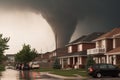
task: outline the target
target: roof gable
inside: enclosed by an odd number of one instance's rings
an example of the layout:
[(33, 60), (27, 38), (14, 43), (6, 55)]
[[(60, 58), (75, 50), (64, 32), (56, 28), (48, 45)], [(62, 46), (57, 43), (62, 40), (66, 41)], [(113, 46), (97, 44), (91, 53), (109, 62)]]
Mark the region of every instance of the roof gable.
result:
[(96, 32), (89, 34), (85, 36), (82, 36), (74, 41), (73, 41), (67, 45), (71, 45), (81, 43), (89, 43), (93, 41), (91, 40), (93, 40), (104, 34), (103, 32)]
[(120, 52), (120, 47), (119, 47), (117, 48), (116, 48), (106, 53), (115, 53)]
[(114, 29), (99, 37), (95, 40), (94, 41), (100, 40), (108, 38), (111, 38), (115, 35), (120, 33), (120, 28), (114, 28)]

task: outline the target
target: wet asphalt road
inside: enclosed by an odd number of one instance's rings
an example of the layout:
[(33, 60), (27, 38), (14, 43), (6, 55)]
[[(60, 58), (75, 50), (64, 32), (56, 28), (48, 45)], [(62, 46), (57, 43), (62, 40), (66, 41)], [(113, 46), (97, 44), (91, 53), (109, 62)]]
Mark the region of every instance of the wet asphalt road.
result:
[(2, 72), (2, 76), (0, 76), (0, 80), (62, 80), (60, 79), (49, 76), (45, 75), (46, 74), (42, 75), (41, 74), (37, 72), (25, 71), (19, 71), (10, 69), (6, 69), (6, 71)]
[(20, 71), (9, 69), (5, 70), (7, 71), (2, 72), (2, 77), (1, 75), (0, 80), (120, 80), (120, 78), (104, 77), (104, 78), (97, 79), (99, 78), (93, 78), (83, 79), (79, 78), (75, 79), (61, 79), (49, 76), (46, 74), (42, 74), (35, 72), (25, 71), (27, 72)]

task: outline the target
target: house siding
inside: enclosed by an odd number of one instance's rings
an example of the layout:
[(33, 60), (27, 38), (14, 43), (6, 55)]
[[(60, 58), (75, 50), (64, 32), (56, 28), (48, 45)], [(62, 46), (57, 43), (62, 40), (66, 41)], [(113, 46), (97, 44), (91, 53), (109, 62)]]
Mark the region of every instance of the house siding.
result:
[(72, 48), (72, 53), (79, 51), (77, 49), (78, 46), (77, 45), (73, 45)]
[(120, 38), (115, 38), (115, 48), (120, 47)]
[(88, 49), (95, 48), (95, 43), (83, 43), (82, 51), (83, 49), (83, 51)]
[(116, 61), (117, 59), (116, 64), (120, 66), (120, 55), (118, 55)]
[(113, 39), (107, 39), (106, 42), (106, 52), (107, 52), (113, 49)]

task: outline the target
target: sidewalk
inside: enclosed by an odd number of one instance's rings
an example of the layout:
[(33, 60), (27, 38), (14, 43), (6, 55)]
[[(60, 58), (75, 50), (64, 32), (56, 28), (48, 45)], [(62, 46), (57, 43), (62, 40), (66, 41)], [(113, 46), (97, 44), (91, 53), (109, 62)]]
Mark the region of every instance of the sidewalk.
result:
[(2, 76), (0, 76), (0, 80), (18, 80), (18, 72), (15, 70), (9, 69), (5, 69), (7, 70), (2, 72)]
[(81, 79), (88, 79), (85, 77), (83, 77), (79, 75), (76, 75), (76, 77), (69, 77), (63, 76), (52, 74), (48, 72), (40, 72), (40, 75), (45, 75), (57, 78), (65, 80), (63, 79), (73, 80), (71, 79), (75, 80), (78, 79), (76, 80)]

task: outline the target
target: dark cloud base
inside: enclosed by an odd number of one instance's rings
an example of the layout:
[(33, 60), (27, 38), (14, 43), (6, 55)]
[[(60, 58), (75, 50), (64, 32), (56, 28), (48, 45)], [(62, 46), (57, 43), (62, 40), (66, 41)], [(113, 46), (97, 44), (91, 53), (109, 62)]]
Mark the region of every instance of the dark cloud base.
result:
[[(120, 0), (0, 0), (0, 7), (11, 10), (13, 9), (18, 10), (26, 10), (35, 12), (37, 14), (42, 14), (42, 15), (52, 27), (53, 31), (58, 34), (57, 35), (58, 39), (57, 38), (59, 45), (58, 45), (59, 47), (63, 46), (68, 43), (70, 39), (72, 34), (73, 34), (76, 27), (76, 24), (79, 29), (81, 29), (76, 31), (80, 31), (79, 34), (80, 35), (84, 33), (98, 31), (106, 31), (111, 29), (120, 25)], [(78, 25), (79, 24), (81, 25)]]

